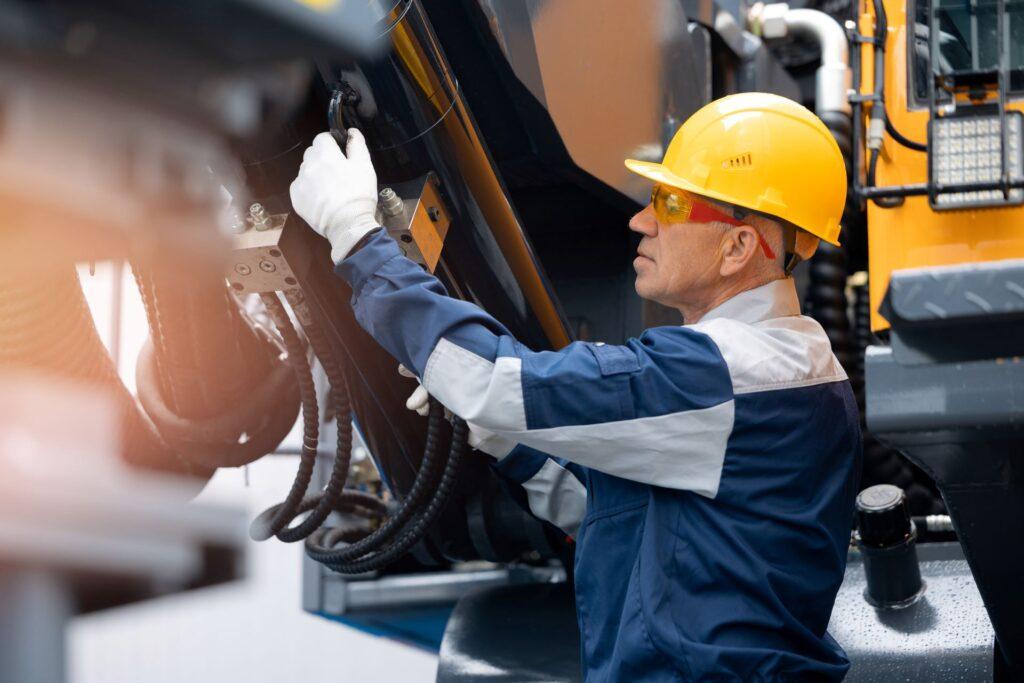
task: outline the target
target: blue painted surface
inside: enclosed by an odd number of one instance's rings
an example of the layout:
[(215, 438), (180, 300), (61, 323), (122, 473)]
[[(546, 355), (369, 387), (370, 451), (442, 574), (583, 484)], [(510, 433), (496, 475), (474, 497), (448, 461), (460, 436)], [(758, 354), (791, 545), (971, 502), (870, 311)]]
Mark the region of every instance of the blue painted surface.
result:
[(318, 613), (323, 618), (341, 623), (369, 634), (394, 640), (438, 654), (446, 626), (453, 609), (451, 605), (414, 608), (404, 608), (400, 610), (385, 610), (342, 616)]

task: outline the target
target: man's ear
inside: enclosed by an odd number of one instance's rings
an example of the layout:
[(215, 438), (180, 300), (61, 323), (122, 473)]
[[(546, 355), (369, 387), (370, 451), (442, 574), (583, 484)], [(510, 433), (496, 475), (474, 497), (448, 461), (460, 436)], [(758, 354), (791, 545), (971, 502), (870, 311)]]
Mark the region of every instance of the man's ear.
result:
[(743, 270), (756, 254), (759, 245), (756, 231), (753, 227), (746, 225), (732, 227), (725, 235), (722, 244), (722, 260), (720, 268), (720, 276), (727, 277), (733, 275)]

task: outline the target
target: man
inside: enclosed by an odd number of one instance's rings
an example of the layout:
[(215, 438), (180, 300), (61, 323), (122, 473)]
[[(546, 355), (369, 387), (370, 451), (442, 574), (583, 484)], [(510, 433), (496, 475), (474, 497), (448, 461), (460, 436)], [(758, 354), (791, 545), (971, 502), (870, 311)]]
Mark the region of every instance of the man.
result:
[(849, 666), (844, 653), (825, 631), (843, 574), (861, 451), (857, 409), (848, 381), (818, 323), (800, 314), (790, 270), (815, 250), (819, 236), (836, 243), (846, 187), (843, 159), (825, 125), (800, 105), (776, 96), (750, 93), (723, 98), (699, 110), (677, 133), (661, 164), (627, 161), (628, 168), (656, 182), (651, 203), (632, 219), (629, 227), (642, 235), (635, 264), (638, 294), (681, 310), (686, 326), (654, 328), (620, 346), (576, 342), (557, 352), (535, 352), (519, 344), (499, 322), (472, 304), (448, 297), (439, 281), (407, 259), (374, 221), (377, 180), (362, 136), (353, 130), (345, 157), (327, 133), (316, 137), (290, 190), (295, 210), (331, 242), (337, 273), (351, 284), (356, 318), (439, 401), (472, 424), (475, 444), (499, 458), (495, 469), (525, 486), (532, 511), (576, 537), (576, 594), (585, 672), (590, 681), (715, 681), (840, 680)]

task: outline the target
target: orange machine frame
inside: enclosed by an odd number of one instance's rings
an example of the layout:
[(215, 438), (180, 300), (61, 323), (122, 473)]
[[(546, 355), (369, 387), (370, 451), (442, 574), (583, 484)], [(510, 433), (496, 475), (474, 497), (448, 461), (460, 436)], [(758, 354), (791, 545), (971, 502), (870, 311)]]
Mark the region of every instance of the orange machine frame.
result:
[[(930, 209), (927, 196), (911, 196), (898, 208), (882, 208), (868, 201), (869, 276), (873, 331), (887, 329), (889, 325), (877, 312), (893, 271), (918, 267), (1024, 258), (1024, 207), (937, 212)], [(925, 142), (929, 110), (926, 104), (914, 105), (909, 99), (908, 68), (908, 12), (911, 0), (883, 0), (889, 24), (886, 46), (885, 101), (886, 113), (897, 130), (913, 140)], [(876, 172), (876, 183), (880, 186), (927, 182), (927, 154), (904, 147), (886, 134)], [(862, 44), (860, 52), (862, 73), (861, 94), (870, 94), (874, 86), (874, 60), (871, 44)], [(861, 0), (859, 29), (863, 35), (873, 35), (875, 22), (871, 3)], [(1024, 101), (1010, 99), (1009, 109), (1024, 110)], [(870, 114), (871, 102), (865, 102), (865, 116)]]

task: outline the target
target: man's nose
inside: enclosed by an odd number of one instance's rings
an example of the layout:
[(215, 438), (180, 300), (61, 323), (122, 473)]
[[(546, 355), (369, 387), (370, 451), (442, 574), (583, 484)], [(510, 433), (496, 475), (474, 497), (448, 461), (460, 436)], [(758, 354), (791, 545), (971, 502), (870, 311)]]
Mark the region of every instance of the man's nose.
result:
[(633, 231), (648, 237), (654, 237), (658, 231), (658, 226), (652, 205), (648, 204), (644, 209), (634, 215), (629, 222), (629, 228)]

